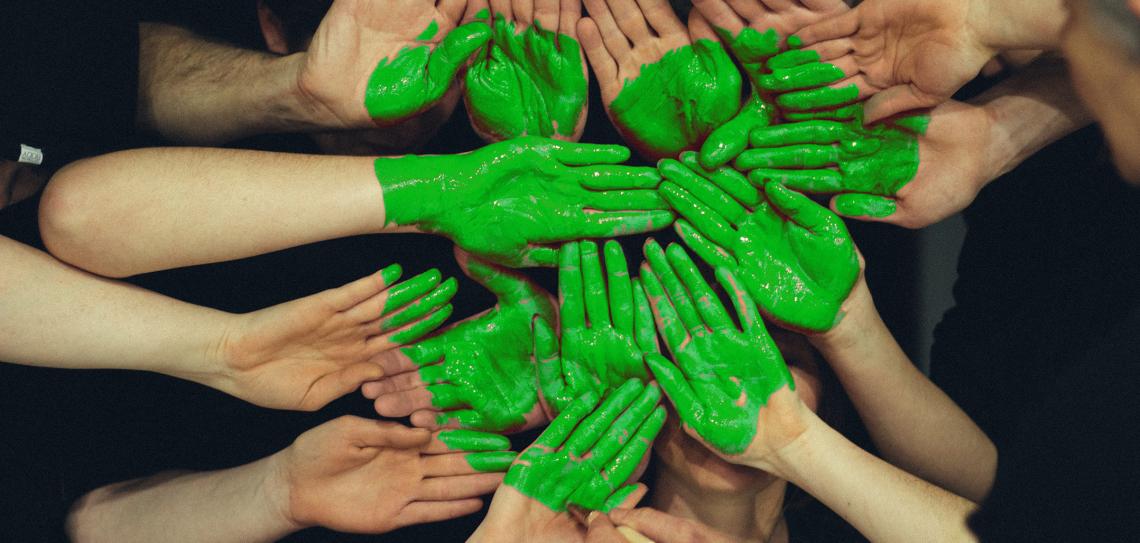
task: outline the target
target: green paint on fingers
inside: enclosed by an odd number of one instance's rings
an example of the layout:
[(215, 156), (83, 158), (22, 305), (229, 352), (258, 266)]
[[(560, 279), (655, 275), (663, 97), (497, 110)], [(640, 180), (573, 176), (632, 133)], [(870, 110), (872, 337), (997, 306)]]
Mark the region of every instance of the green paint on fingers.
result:
[(638, 76), (624, 82), (620, 92), (609, 107), (611, 117), (624, 138), (649, 160), (675, 156), (684, 150), (695, 149), (712, 130), (732, 118), (739, 111), (742, 79), (732, 60), (719, 42), (706, 39), (668, 51), (659, 61), (642, 65)]
[(429, 25), (416, 39), (419, 41), (428, 41), (435, 37), (439, 29), (439, 25), (434, 19)]
[(401, 283), (390, 287), (380, 316), (388, 315), (427, 293), (431, 291), (440, 283), (441, 277), (439, 270), (433, 268)]
[(878, 196), (854, 193), (838, 195), (834, 200), (835, 210), (844, 216), (855, 217), (885, 218), (893, 214), (897, 209), (897, 204), (894, 199)]
[(438, 439), (446, 445), (451, 451), (468, 451), (472, 452), (485, 451), (505, 451), (510, 449), (510, 440), (504, 436), (493, 433), (458, 429), (460, 430), (444, 430), (437, 435)]
[(469, 465), (478, 472), (506, 472), (517, 457), (516, 453), (509, 451), (502, 451), (500, 452), (488, 452), (467, 454), (465, 457)]

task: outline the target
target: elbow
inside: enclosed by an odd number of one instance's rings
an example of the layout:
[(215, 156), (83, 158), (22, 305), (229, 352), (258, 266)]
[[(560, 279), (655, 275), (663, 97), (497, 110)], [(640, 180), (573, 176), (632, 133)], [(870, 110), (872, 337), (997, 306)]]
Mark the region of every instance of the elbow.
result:
[(77, 161), (61, 169), (52, 177), (44, 191), (39, 208), (39, 225), (42, 238), (47, 250), (59, 260), (96, 274), (108, 277), (124, 277), (131, 274), (129, 270), (121, 269), (112, 257), (116, 252), (108, 241), (113, 242), (113, 233), (109, 232), (114, 211), (113, 204), (104, 200), (99, 191), (98, 164), (93, 164), (98, 158)]

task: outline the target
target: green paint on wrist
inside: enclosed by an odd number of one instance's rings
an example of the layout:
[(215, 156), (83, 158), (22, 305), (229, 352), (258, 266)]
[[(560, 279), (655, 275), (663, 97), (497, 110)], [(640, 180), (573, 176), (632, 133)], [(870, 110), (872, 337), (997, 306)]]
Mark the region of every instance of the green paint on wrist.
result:
[(861, 217), (884, 218), (893, 214), (897, 209), (897, 204), (894, 199), (878, 196), (854, 193), (838, 195), (834, 201), (835, 208), (841, 215), (852, 217)]
[(695, 149), (712, 130), (732, 118), (739, 111), (742, 79), (732, 60), (719, 42), (703, 39), (667, 52), (659, 61), (642, 65), (638, 77), (624, 82), (620, 92), (608, 108), (614, 123), (624, 138), (649, 160), (675, 156), (684, 150)]
[(506, 21), (502, 14), (496, 14), (491, 24), (492, 40), (467, 71), (465, 98), (471, 120), (479, 132), (500, 140), (529, 135), (548, 137), (559, 135), (569, 137), (573, 135), (585, 112), (588, 90), (583, 59), (578, 42), (569, 36), (544, 29), (537, 22), (518, 33), (514, 21)]

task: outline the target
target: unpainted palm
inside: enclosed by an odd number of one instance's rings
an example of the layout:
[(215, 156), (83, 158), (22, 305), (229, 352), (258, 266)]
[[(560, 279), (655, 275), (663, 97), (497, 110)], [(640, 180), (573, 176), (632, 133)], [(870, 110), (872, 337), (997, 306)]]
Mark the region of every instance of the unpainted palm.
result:
[(297, 83), (302, 95), (308, 98), (311, 107), (339, 123), (341, 128), (364, 128), (393, 125), (425, 112), (444, 97), (470, 56), (490, 38), (490, 30), (483, 24), (457, 26), (465, 5), (464, 0), (335, 0), (313, 36), (298, 75)]
[(315, 410), (384, 373), (378, 360), (397, 347), (408, 344), (433, 331), (450, 316), (452, 308), (449, 302), (457, 290), (454, 278), (442, 282), (438, 270), (432, 270), (402, 283), (395, 284), (402, 270), (395, 265), (360, 280), (304, 298), (240, 316), (218, 348), (225, 370), (225, 380), (217, 388), (261, 406), (284, 409)]
[(666, 204), (654, 190), (661, 180), (655, 169), (617, 165), (629, 158), (629, 150), (620, 146), (563, 142), (529, 136), (489, 145), (468, 154), (420, 157), (377, 158), (376, 169), (383, 190), (388, 222), (448, 236), (462, 249), (497, 263), (513, 267), (557, 265), (558, 251), (552, 244), (584, 238), (603, 238), (645, 232), (667, 227), (674, 219)]
[(647, 0), (637, 3), (621, 1), (587, 0), (585, 4), (591, 16), (578, 23), (582, 44), (598, 78), (604, 106), (610, 119), (626, 141), (648, 160), (672, 157), (687, 149), (695, 149), (712, 130), (732, 117), (739, 108), (741, 76), (724, 48), (710, 32), (703, 36), (692, 36), (666, 0)]
[[(502, 473), (479, 473), (472, 465), (469, 456), (490, 455), (501, 456), (502, 452), (455, 452), (426, 430), (410, 428), (391, 422), (344, 416), (305, 432), (289, 447), (273, 457), (276, 465), (273, 476), (281, 479), (287, 494), (284, 516), (296, 527), (322, 526), (339, 531), (359, 533), (383, 533), (405, 526), (455, 518), (476, 512), (483, 505), (478, 496), (493, 492), (503, 478)], [(489, 450), (483, 446), (472, 450)], [(496, 443), (489, 438), (485, 443)]]

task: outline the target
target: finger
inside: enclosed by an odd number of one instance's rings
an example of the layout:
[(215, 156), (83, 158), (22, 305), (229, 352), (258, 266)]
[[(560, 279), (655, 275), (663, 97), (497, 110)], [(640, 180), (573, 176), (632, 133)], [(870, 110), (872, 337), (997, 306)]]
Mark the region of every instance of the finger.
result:
[[(577, 30), (581, 45), (592, 68), (597, 77), (603, 96), (606, 105), (612, 102), (620, 91), (621, 83), (618, 79), (618, 66), (614, 56), (604, 42), (600, 29), (593, 18), (583, 18), (578, 22)], [(628, 43), (626, 47), (628, 51)]]
[(637, 4), (645, 19), (657, 34), (662, 37), (672, 35), (684, 34), (686, 29), (669, 3), (663, 0), (637, 0)]
[(469, 429), (482, 430), (487, 429), (487, 423), (485, 419), (479, 412), (469, 409), (458, 410), (443, 412), (433, 409), (417, 410), (409, 416), (409, 420), (413, 426), (430, 430), (449, 429)]
[(630, 379), (621, 386), (609, 394), (598, 408), (581, 422), (567, 440), (565, 448), (572, 457), (582, 458), (595, 445), (605, 432), (621, 414), (640, 394), (644, 387), (638, 379)]
[(795, 223), (812, 232), (830, 232), (845, 231), (842, 221), (827, 209), (812, 201), (809, 197), (786, 188), (776, 183), (769, 183), (765, 188), (765, 193), (768, 199), (779, 212)]
[(390, 331), (401, 327), (422, 317), (448, 303), (454, 296), (457, 290), (457, 282), (453, 277), (449, 279), (418, 299), (401, 309), (386, 310), (387, 317), (380, 320), (379, 327), (380, 331)]
[(867, 100), (864, 107), (864, 124), (869, 125), (881, 120), (912, 110), (932, 108), (948, 100), (948, 96), (939, 96), (924, 92), (911, 85), (895, 85), (879, 92)]
[(388, 288), (380, 316), (387, 315), (406, 305), (412, 301), (432, 291), (441, 282), (441, 275), (438, 269), (433, 268), (412, 278)]
[(632, 45), (626, 36), (618, 26), (606, 0), (584, 0), (587, 11), (594, 22), (604, 45), (609, 54), (618, 65), (630, 58)]
[(842, 123), (833, 121), (820, 120), (789, 124), (777, 125), (752, 129), (749, 138), (752, 148), (776, 148), (800, 144), (832, 144), (859, 138), (859, 135)]
[(465, 0), (438, 0), (436, 3), (436, 10), (442, 14), (453, 27), (458, 25), (468, 4)]
[[(437, 522), (461, 517), (478, 512), (483, 507), (483, 501), (477, 498), (460, 500), (419, 502), (413, 502), (404, 506), (400, 511), (395, 520), (397, 527)], [(494, 489), (489, 489), (486, 493), (490, 493)]]
[(485, 287), (494, 294), (501, 304), (508, 304), (521, 302), (533, 299), (540, 294), (536, 286), (520, 273), (488, 262), (464, 252), (457, 251), (456, 256), (460, 266), (470, 278)]
[(634, 0), (606, 0), (617, 25), (629, 40), (635, 44), (642, 42), (652, 37), (645, 18), (637, 4)]
[(578, 242), (570, 242), (563, 244), (559, 254), (559, 269), (558, 278), (561, 325), (563, 330), (586, 329), (585, 296), (583, 289), (583, 278), (581, 266), (580, 247)]
[(736, 267), (736, 262), (732, 255), (724, 248), (715, 244), (703, 236), (698, 230), (685, 220), (678, 220), (675, 225), (675, 230), (683, 242), (691, 249), (707, 264), (711, 267)]
[[(513, 461), (515, 455), (508, 451), (504, 453), (473, 453), (469, 454), (459, 453), (424, 455), (421, 459), (421, 464), (424, 476), (429, 477), (443, 477), (464, 475), (485, 472), (502, 471), (506, 470), (486, 469), (481, 470), (475, 468), (470, 460), (474, 458), (481, 467), (492, 467), (484, 465), (488, 461), (496, 461), (500, 463), (505, 457), (507, 460), (506, 467)], [(490, 457), (484, 456), (479, 458), (479, 454), (485, 455), (489, 454), (494, 455)]]
[[(648, 487), (643, 483), (638, 483), (627, 485), (619, 489), (607, 498), (602, 510), (608, 512), (618, 509), (633, 509), (644, 497), (648, 492)], [(630, 540), (633, 541), (641, 541), (639, 540)]]
[(715, 293), (701, 275), (695, 264), (681, 246), (676, 244), (670, 244), (666, 252), (669, 262), (680, 278), (685, 287), (695, 299), (697, 308), (706, 325), (712, 329), (721, 329), (732, 328), (734, 324)]
[(801, 41), (803, 46), (809, 46), (823, 41), (837, 39), (855, 35), (859, 28), (860, 14), (858, 9), (854, 9), (837, 16), (823, 19), (802, 29), (795, 34)]
[[(658, 405), (652, 410), (651, 414), (640, 423), (632, 437), (628, 440), (617, 454), (607, 465), (605, 471), (605, 476), (614, 487), (622, 485), (629, 481), (651, 448), (653, 443), (663, 426), (666, 416), (666, 411), (664, 407)], [(626, 433), (633, 428), (625, 428)]]
[(689, 335), (682, 322), (676, 310), (669, 299), (659, 279), (648, 263), (643, 263), (639, 275), (657, 325), (667, 346), (671, 352), (677, 350), (689, 339)]
[(730, 222), (723, 216), (715, 210), (702, 203), (693, 195), (672, 182), (664, 182), (659, 190), (667, 202), (683, 217), (698, 230), (718, 245), (727, 246), (731, 245), (736, 236)]
[(599, 400), (598, 396), (591, 392), (587, 392), (573, 401), (568, 408), (555, 418), (543, 433), (534, 441), (533, 446), (538, 446), (550, 450), (557, 450), (571, 435), (581, 420), (593, 411)]
[(593, 238), (605, 238), (644, 233), (659, 230), (668, 226), (673, 222), (674, 217), (671, 211), (655, 210), (650, 211), (606, 212), (584, 213), (581, 218), (582, 222), (577, 228), (579, 236)]
[(727, 164), (738, 156), (748, 145), (748, 136), (753, 129), (771, 124), (774, 108), (754, 94), (735, 117), (713, 131), (702, 145), (699, 154), (699, 162), (707, 170), (711, 170)]
[(502, 16), (505, 21), (513, 21), (513, 17), (512, 0), (490, 0), (490, 5), (492, 13), (497, 17)]
[(715, 28), (723, 29), (731, 36), (736, 36), (746, 26), (747, 22), (740, 17), (724, 0), (693, 0), (692, 3), (694, 8), (699, 11), (702, 17), (706, 20)]
[(583, 281), (587, 320), (591, 328), (612, 326), (606, 292), (606, 287), (596, 243), (592, 241), (582, 241), (580, 245)]
[(680, 162), (696, 172), (701, 172), (702, 176), (711, 181), (719, 188), (730, 195), (733, 199), (750, 208), (754, 208), (763, 199), (758, 191), (743, 174), (729, 167), (718, 167), (711, 171), (704, 169), (699, 160), (697, 153), (693, 151), (686, 151), (679, 156)]
[(620, 145), (580, 143), (574, 142), (552, 142), (548, 144), (552, 146), (552, 157), (567, 166), (584, 166), (602, 164), (619, 164), (628, 160), (630, 156), (630, 152), (628, 148)]
[(485, 23), (490, 19), (490, 8), (487, 0), (467, 0), (465, 12), (462, 21), (467, 22), (479, 20)]
[[(394, 346), (406, 344), (413, 342), (437, 329), (452, 315), (453, 307), (450, 303), (435, 310), (421, 319), (410, 323), (398, 329), (390, 335), (387, 341)], [(378, 340), (381, 336), (369, 338), (368, 343)]]
[(427, 444), (431, 438), (430, 433), (418, 428), (410, 428), (398, 423), (387, 421), (382, 421), (349, 416), (345, 416), (333, 420), (338, 423), (351, 422), (346, 428), (349, 439), (359, 447), (410, 449), (421, 447)]
[(608, 190), (604, 192), (585, 191), (578, 200), (584, 208), (594, 211), (641, 211), (666, 210), (670, 208), (656, 190)]
[(629, 510), (614, 510), (609, 513), (610, 517), (621, 527), (631, 528), (651, 540), (661, 542), (711, 540), (709, 529), (686, 519), (665, 513), (651, 508), (646, 507)]
[[(559, 3), (559, 24), (557, 30), (560, 33), (576, 39), (577, 24), (581, 17), (582, 8), (582, 4), (581, 0), (561, 0)], [(556, 29), (551, 28), (552, 31)]]
[(783, 52), (772, 57), (766, 61), (766, 65), (769, 70), (773, 72), (783, 71), (810, 64), (821, 62), (820, 52), (808, 49), (794, 49)]
[(558, 251), (556, 248), (539, 244), (528, 244), (528, 248), (522, 251), (521, 256), (522, 264), (526, 267), (553, 267), (557, 266), (558, 260)]
[(312, 383), (301, 399), (299, 405), (301, 409), (310, 411), (318, 409), (326, 405), (333, 400), (349, 393), (361, 387), (363, 383), (377, 379), (384, 375), (382, 368), (374, 364), (366, 362), (360, 362), (322, 376)]
[(404, 358), (416, 367), (437, 363), (443, 359), (446, 343), (449, 339), (446, 332), (443, 333), (400, 350), (403, 359), (387, 357), (383, 361), (391, 364), (391, 368), (385, 367), (386, 372), (390, 375), (400, 372), (394, 370), (405, 368)]
[(717, 268), (716, 273), (718, 281), (729, 295), (741, 324), (742, 330), (755, 333), (757, 329), (765, 330), (757, 306), (751, 296), (731, 271), (726, 268)]
[(658, 168), (664, 177), (695, 197), (699, 201), (715, 211), (732, 223), (739, 224), (747, 214), (747, 210), (728, 194), (715, 185), (696, 171), (676, 160), (670, 159), (663, 159), (658, 164)]
[(839, 150), (829, 145), (790, 145), (779, 148), (755, 148), (744, 151), (736, 158), (735, 165), (737, 169), (746, 171), (761, 168), (819, 168), (837, 165), (839, 158)]
[(586, 543), (624, 543), (625, 539), (608, 517), (601, 513), (593, 512), (587, 518), (587, 526)]
[(371, 399), (375, 399), (382, 395), (419, 388), (423, 388), (427, 385), (421, 381), (417, 371), (412, 371), (395, 375), (385, 376), (381, 379), (366, 383), (364, 386), (367, 390), (364, 391), (365, 396)]
[(652, 311), (648, 298), (641, 283), (640, 279), (633, 279), (632, 286), (634, 305), (633, 335), (641, 353), (659, 353), (660, 349), (657, 340), (656, 328)]
[(563, 410), (572, 398), (566, 385), (560, 357), (558, 351), (558, 343), (554, 331), (544, 318), (536, 316), (533, 325), (534, 353), (540, 393), (546, 404), (547, 410), (550, 414), (555, 415)]
[[(746, 21), (757, 21), (777, 10), (770, 2), (762, 2), (759, 0), (726, 0), (729, 5), (740, 17)], [(789, 6), (781, 6), (785, 8)]]
[(626, 166), (620, 165), (614, 166), (590, 166), (575, 168), (573, 173), (580, 177), (580, 185), (588, 189), (595, 190), (628, 189), (655, 189), (661, 182), (661, 175), (656, 168)]
[(626, 336), (632, 336), (634, 328), (633, 324), (634, 316), (633, 296), (627, 261), (620, 244), (613, 240), (608, 240), (604, 247), (604, 254), (606, 274), (606, 282), (609, 299), (610, 321), (617, 332)]
[(374, 402), (374, 407), (378, 415), (394, 418), (405, 417), (418, 410), (433, 409), (433, 393), (424, 387), (380, 395)]
[(687, 21), (687, 26), (691, 41), (695, 43), (699, 40), (704, 40), (719, 41), (719, 38), (712, 26), (699, 10), (695, 9), (691, 9)]
[(393, 264), (383, 269), (366, 277), (358, 279), (340, 287), (328, 290), (319, 295), (327, 298), (334, 309), (338, 311), (347, 311), (378, 294), (398, 279), (402, 273), (402, 267), (398, 264)]
[(662, 248), (654, 240), (650, 239), (645, 244), (645, 255), (654, 273), (664, 287), (670, 301), (677, 312), (682, 324), (692, 337), (705, 331), (706, 327), (694, 305), (693, 299), (681, 282), (672, 268)]
[(860, 91), (857, 85), (852, 84), (841, 87), (824, 87), (807, 90), (788, 92), (777, 96), (776, 101), (777, 105), (790, 110), (801, 111), (813, 110), (837, 107), (854, 102), (859, 99)]
[[(660, 388), (655, 384), (651, 384), (643, 389), (633, 402), (614, 422), (589, 452), (589, 460), (599, 471), (607, 466), (629, 442), (634, 435), (658, 405), (662, 396)], [(610, 479), (615, 487), (624, 483), (625, 479), (617, 480)]]
[(461, 475), (428, 478), (421, 481), (415, 492), (418, 501), (428, 501), (433, 502), (454, 500), (472, 497), (490, 493), (502, 482), (503, 473), (479, 473)]
[(759, 168), (749, 172), (748, 177), (756, 186), (761, 187), (771, 182), (780, 184), (797, 191), (818, 194), (834, 193), (843, 190), (843, 175), (838, 171), (826, 169), (798, 170)]
[(444, 430), (433, 434), (433, 441), (422, 451), (426, 454), (440, 454), (457, 452), (509, 451), (511, 446), (510, 440), (506, 437), (498, 434), (468, 430)]
[[(473, 53), (482, 47), (491, 39), (491, 29), (483, 22), (472, 22), (460, 26), (452, 30), (431, 53), (427, 65), (427, 76), (430, 81), (449, 82), (454, 80), (460, 68), (466, 65), (467, 61)], [(437, 85), (440, 97), (448, 89), (450, 85)]]
[[(513, 16), (515, 21), (530, 27), (534, 20), (534, 5), (533, 0), (512, 0), (511, 3)], [(551, 30), (548, 26), (546, 30)], [(552, 29), (556, 31), (556, 26)]]
[(850, 121), (862, 117), (862, 103), (857, 103), (837, 108), (817, 111), (798, 112), (792, 111), (784, 111), (784, 117), (787, 122), (803, 122), (815, 120)]
[(883, 220), (893, 216), (898, 209), (896, 200), (889, 197), (857, 193), (839, 194), (831, 200), (831, 208), (837, 213), (843, 216), (865, 220)]
[(646, 355), (646, 363), (665, 394), (675, 406), (675, 410), (684, 423), (690, 427), (699, 429), (704, 418), (704, 405), (698, 397), (682, 371), (675, 365), (661, 355)]

